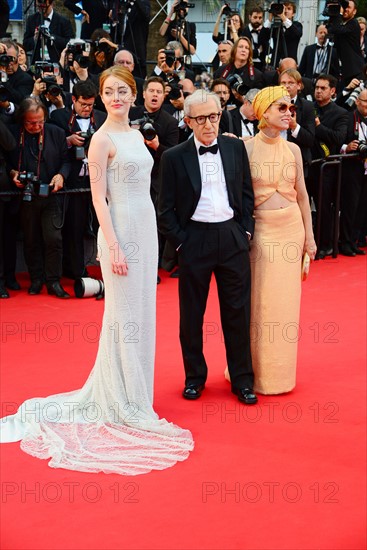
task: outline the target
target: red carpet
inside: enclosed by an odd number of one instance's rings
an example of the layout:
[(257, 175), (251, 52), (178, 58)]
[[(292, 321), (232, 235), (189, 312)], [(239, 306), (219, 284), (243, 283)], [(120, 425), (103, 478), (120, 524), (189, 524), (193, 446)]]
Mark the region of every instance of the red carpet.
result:
[[(96, 549), (152, 549), (341, 550), (366, 549), (365, 455), (366, 387), (366, 259), (341, 257), (313, 263), (310, 278), (304, 283), (300, 334), (297, 388), (289, 395), (260, 397), (258, 407), (245, 407), (236, 401), (223, 377), (225, 358), (219, 326), (219, 315), (213, 283), (206, 319), (206, 355), (210, 370), (207, 388), (199, 402), (188, 402), (182, 399), (183, 371), (177, 332), (178, 318), (177, 281), (162, 274), (162, 283), (158, 288), (158, 320), (155, 407), (159, 415), (191, 430), (195, 440), (195, 449), (188, 460), (164, 471), (135, 477), (83, 473), (50, 469), (45, 462), (21, 452), (19, 443), (0, 445), (2, 503), (1, 526), (1, 549)], [(90, 299), (62, 301), (45, 294), (32, 298), (25, 293), (28, 282), (26, 275), (20, 278), (24, 290), (1, 302), (1, 362), (2, 416), (12, 413), (24, 399), (75, 389), (83, 384), (93, 364), (103, 303)]]

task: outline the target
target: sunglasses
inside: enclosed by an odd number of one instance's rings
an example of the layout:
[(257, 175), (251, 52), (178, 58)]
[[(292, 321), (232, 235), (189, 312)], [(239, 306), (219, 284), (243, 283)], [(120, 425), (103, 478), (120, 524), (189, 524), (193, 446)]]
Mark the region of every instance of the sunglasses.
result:
[(276, 102), (273, 104), (277, 105), (278, 109), (281, 114), (283, 114), (287, 112), (288, 109), (292, 116), (296, 113), (297, 108), (294, 104), (282, 103), (278, 103)]

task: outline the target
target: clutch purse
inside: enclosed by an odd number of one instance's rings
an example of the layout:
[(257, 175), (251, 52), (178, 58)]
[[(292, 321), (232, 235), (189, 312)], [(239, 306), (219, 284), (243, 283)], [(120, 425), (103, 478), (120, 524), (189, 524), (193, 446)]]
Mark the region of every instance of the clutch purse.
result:
[(302, 259), (301, 276), (302, 281), (305, 281), (307, 278), (309, 273), (310, 267), (310, 262), (311, 264), (310, 258), (307, 252), (305, 252)]

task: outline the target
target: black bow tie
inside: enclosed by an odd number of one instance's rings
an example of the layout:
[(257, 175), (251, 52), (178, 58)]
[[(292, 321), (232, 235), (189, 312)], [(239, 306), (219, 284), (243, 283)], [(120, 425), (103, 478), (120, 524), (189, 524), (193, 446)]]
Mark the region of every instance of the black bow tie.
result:
[(209, 153), (216, 154), (218, 151), (218, 144), (214, 144), (214, 145), (208, 147), (200, 146), (199, 149), (199, 155), (204, 155), (202, 154)]
[(51, 22), (51, 18), (47, 17), (44, 17), (44, 21), (47, 21)]
[(76, 115), (75, 118), (77, 120), (86, 120), (90, 118), (91, 117), (83, 117), (79, 115)]
[(319, 49), (323, 50), (327, 47), (326, 46), (318, 45), (317, 43), (316, 48)]
[(258, 34), (259, 34), (260, 31), (255, 29), (254, 28), (251, 32), (251, 34), (255, 34), (253, 33)]
[(253, 121), (251, 121), (248, 119), (242, 117), (242, 120), (244, 124), (253, 123)]

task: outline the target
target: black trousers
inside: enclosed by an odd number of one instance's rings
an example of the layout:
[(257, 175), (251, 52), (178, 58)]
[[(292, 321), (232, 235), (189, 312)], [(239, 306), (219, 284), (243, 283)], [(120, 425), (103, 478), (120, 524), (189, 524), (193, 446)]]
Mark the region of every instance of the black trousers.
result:
[(68, 194), (66, 200), (65, 217), (62, 231), (63, 245), (63, 268), (64, 274), (75, 279), (85, 276), (85, 270), (86, 269), (84, 239), (88, 225), (91, 206), (91, 198), (90, 193)]
[(0, 199), (0, 282), (8, 281), (10, 282), (15, 279), (16, 261), (16, 252), (17, 242), (16, 244), (19, 220), (19, 209), (20, 201), (19, 197), (12, 197), (11, 199), (6, 201)]
[[(250, 304), (251, 284), (248, 237), (244, 229), (233, 219), (222, 223), (210, 223), (190, 222), (186, 228), (187, 238), (180, 248), (178, 254), (179, 271), (180, 339), (187, 384), (204, 384), (207, 378), (207, 366), (203, 352), (203, 330), (204, 316), (212, 273), (216, 278), (220, 308), (220, 313), (228, 366), (233, 388), (253, 387), (253, 375), (250, 345)], [(216, 331), (208, 324), (204, 334), (216, 332), (212, 337), (220, 338), (220, 330)]]
[(354, 244), (356, 239), (357, 221), (357, 213), (364, 189), (367, 185), (367, 177), (364, 173), (364, 165), (363, 161), (354, 160), (354, 162), (346, 162), (343, 166), (343, 170), (341, 190), (341, 206), (340, 229), (340, 242), (343, 244)]
[(51, 195), (46, 198), (35, 196), (30, 203), (23, 201), (21, 207), (21, 217), (23, 230), (24, 248), (24, 254), (31, 280), (33, 281), (40, 280), (48, 283), (52, 283), (60, 280), (62, 273), (62, 236), (61, 231), (63, 215), (62, 206), (64, 197)]

